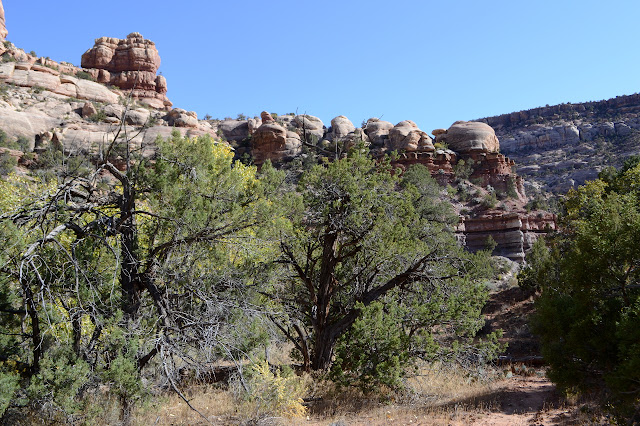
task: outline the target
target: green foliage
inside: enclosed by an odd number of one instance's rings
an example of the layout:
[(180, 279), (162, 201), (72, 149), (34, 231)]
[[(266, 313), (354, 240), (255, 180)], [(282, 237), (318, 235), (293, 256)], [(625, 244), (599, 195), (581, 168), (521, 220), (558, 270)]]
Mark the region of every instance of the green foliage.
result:
[(17, 62), (17, 61), (14, 56), (13, 56), (7, 52), (2, 55), (2, 62)]
[(563, 388), (584, 391), (605, 390), (609, 397), (608, 403), (624, 414), (640, 408), (640, 371), (637, 367), (640, 362), (638, 342), (640, 290), (640, 276), (637, 266), (640, 260), (640, 165), (636, 164), (615, 173), (609, 173), (606, 179), (590, 182), (567, 195), (563, 232), (548, 241), (548, 248), (541, 243), (535, 245), (527, 267), (521, 275), (522, 286), (540, 289), (542, 294), (537, 303), (537, 313), (533, 320), (533, 329), (541, 338), (543, 354), (550, 365), (549, 376)]
[(517, 190), (515, 181), (513, 177), (512, 176), (508, 176), (507, 181), (506, 183), (507, 187), (506, 193), (508, 197), (516, 199), (520, 197), (519, 196)]
[[(365, 308), (362, 304), (358, 306), (363, 312), (350, 329), (340, 337), (336, 349), (336, 357), (330, 373), (331, 379), (342, 387), (356, 386), (365, 392), (371, 392), (383, 385), (396, 389), (402, 385), (402, 379), (407, 371), (411, 366), (411, 358), (409, 354), (410, 344), (410, 338), (399, 324), (402, 319), (398, 304), (384, 305), (380, 302), (375, 302)], [(433, 345), (424, 345), (423, 350), (434, 352)]]
[[(121, 172), (105, 159), (99, 166), (112, 179), (101, 182), (74, 165), (77, 158), (66, 158), (60, 151), (50, 150), (51, 161), (60, 173), (49, 181), (9, 179), (0, 182), (0, 240), (12, 242), (0, 247), (0, 332), (0, 380), (7, 382), (6, 398), (14, 398), (10, 409), (19, 411), (28, 403), (72, 416), (82, 411), (83, 398), (105, 385), (122, 402), (122, 422), (126, 421), (131, 405), (146, 396), (149, 385), (160, 384), (159, 372), (172, 379), (180, 368), (192, 368), (223, 359), (237, 359), (265, 344), (268, 333), (255, 305), (259, 302), (247, 267), (272, 256), (274, 251), (261, 238), (274, 217), (273, 205), (267, 195), (284, 177), (267, 163), (259, 176), (254, 168), (233, 161), (232, 149), (207, 137), (188, 139), (174, 133), (169, 141), (158, 141), (157, 157), (151, 163), (132, 152), (128, 170)], [(12, 392), (13, 376), (22, 376), (16, 392)], [(20, 395), (28, 395), (28, 401), (19, 400)], [(47, 159), (47, 151), (39, 157)]]
[(489, 192), (482, 197), (482, 199), (481, 203), (484, 208), (490, 209), (495, 208), (498, 202), (496, 194), (492, 191), (493, 192)]
[[(362, 151), (352, 151), (348, 156), (325, 165), (316, 165), (302, 175), (298, 187), (301, 196), (292, 195), (286, 198), (293, 220), (292, 228), (281, 231), (281, 262), (288, 268), (284, 271), (277, 270), (271, 297), (282, 302), (290, 323), (281, 326), (295, 346), (307, 368), (321, 370), (330, 369), (338, 340), (344, 345), (333, 377), (356, 377), (367, 372), (362, 387), (369, 387), (374, 380), (393, 384), (399, 366), (389, 352), (399, 347), (393, 335), (384, 344), (384, 332), (373, 331), (369, 337), (382, 340), (369, 341), (368, 345), (379, 345), (388, 353), (370, 354), (371, 360), (357, 364), (342, 363), (347, 352), (368, 351), (364, 324), (370, 322), (377, 329), (393, 320), (394, 312), (403, 312), (408, 321), (402, 332), (418, 337), (423, 336), (417, 331), (437, 326), (447, 329), (442, 323), (455, 324), (437, 309), (457, 297), (438, 299), (438, 295), (468, 293), (465, 299), (468, 309), (459, 307), (449, 312), (460, 312), (469, 325), (480, 321), (480, 311), (470, 307), (482, 302), (486, 296), (482, 289), (481, 274), (471, 266), (471, 256), (460, 248), (454, 239), (453, 228), (458, 219), (449, 204), (439, 200), (441, 189), (424, 166), (413, 166), (401, 177), (392, 171), (388, 162), (377, 163)], [(407, 356), (428, 354), (429, 337), (421, 342), (410, 341), (418, 347)], [(417, 304), (399, 303), (398, 311), (391, 309), (392, 304), (406, 296)], [(366, 314), (368, 307), (376, 302), (383, 304), (382, 310)], [(454, 343), (442, 340), (442, 347), (451, 347)], [(428, 304), (424, 300), (440, 300), (440, 304)], [(381, 312), (392, 317), (380, 319)]]
[(8, 152), (2, 152), (0, 155), (0, 176), (5, 176), (12, 172), (17, 165), (17, 159)]
[(75, 75), (77, 78), (82, 79), (88, 80), (95, 81), (95, 79), (89, 72), (83, 71), (78, 71)]
[(0, 417), (2, 417), (7, 409), (13, 398), (14, 394), (19, 387), (19, 376), (14, 373), (6, 373), (0, 372)]
[(64, 412), (70, 414), (76, 412), (81, 406), (77, 396), (80, 389), (88, 382), (90, 375), (90, 368), (86, 361), (79, 358), (69, 347), (58, 346), (48, 351), (40, 364), (40, 371), (31, 378), (30, 384), (27, 389), (27, 394), (31, 403), (36, 406), (53, 405)]
[(454, 174), (457, 180), (468, 180), (472, 174), (474, 170), (474, 162), (471, 158), (466, 161), (461, 158), (454, 167)]
[(87, 118), (89, 121), (97, 123), (106, 121), (107, 117), (105, 111), (101, 110), (91, 115)]

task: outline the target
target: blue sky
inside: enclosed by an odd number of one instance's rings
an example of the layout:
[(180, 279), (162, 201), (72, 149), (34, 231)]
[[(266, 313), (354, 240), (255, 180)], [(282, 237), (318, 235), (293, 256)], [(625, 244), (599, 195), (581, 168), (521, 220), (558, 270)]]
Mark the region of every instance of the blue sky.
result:
[(201, 119), (207, 113), (217, 118), (258, 115), (262, 110), (283, 114), (291, 112), (306, 113), (320, 117), (327, 124), (337, 115), (347, 115), (356, 125), (373, 116), (396, 123), (410, 118), (424, 130), (450, 126), (456, 120), (467, 120), (553, 104), (606, 99), (639, 91), (640, 2), (636, 0), (526, 1), (457, 0), (389, 1), (280, 1), (162, 1), (138, 0), (98, 2), (55, 0), (3, 0), (10, 40), (25, 50), (78, 65), (83, 52), (93, 46), (93, 39), (103, 36), (122, 37), (135, 31), (156, 42), (162, 61), (160, 70), (168, 81), (169, 97), (177, 107), (196, 111)]

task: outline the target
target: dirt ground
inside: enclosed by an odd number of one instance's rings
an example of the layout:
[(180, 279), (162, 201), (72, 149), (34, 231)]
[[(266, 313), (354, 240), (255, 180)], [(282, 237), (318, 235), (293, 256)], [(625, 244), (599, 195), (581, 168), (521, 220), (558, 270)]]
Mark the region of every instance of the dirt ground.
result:
[[(491, 371), (486, 382), (467, 382), (469, 375), (433, 371), (418, 380), (415, 395), (392, 395), (386, 403), (342, 396), (337, 401), (326, 395), (308, 405), (308, 417), (300, 419), (262, 418), (247, 421), (248, 415), (236, 406), (228, 392), (214, 392), (210, 395), (201, 396), (202, 400), (198, 405), (203, 407), (211, 425), (301, 425), (318, 426), (403, 425), (514, 425), (604, 425), (612, 423), (595, 405), (587, 402), (569, 401), (562, 397), (545, 375), (546, 368), (540, 355), (538, 343), (528, 328), (527, 318), (534, 310), (534, 295), (510, 284), (495, 290), (483, 312), (488, 322), (483, 332), (488, 333), (497, 329), (503, 329), (503, 341), (510, 346)], [(154, 412), (150, 422), (160, 425), (178, 425), (207, 424), (179, 401), (170, 406), (165, 406), (158, 412)], [(227, 406), (226, 414), (209, 415), (208, 408), (214, 406)]]

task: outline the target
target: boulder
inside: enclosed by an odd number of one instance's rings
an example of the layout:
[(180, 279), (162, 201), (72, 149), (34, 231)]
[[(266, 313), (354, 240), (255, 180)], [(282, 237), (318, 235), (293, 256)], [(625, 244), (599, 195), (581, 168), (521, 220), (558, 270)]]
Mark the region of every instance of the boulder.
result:
[(297, 129), (299, 129), (301, 134), (307, 134), (307, 140), (310, 141), (310, 136), (314, 137), (319, 141), (323, 139), (325, 131), (325, 127), (323, 123), (319, 118), (312, 116), (304, 114), (295, 116), (292, 123)]
[(275, 121), (275, 120), (272, 115), (268, 112), (267, 111), (263, 111), (262, 110), (261, 115), (262, 124), (274, 123)]
[(144, 108), (139, 108), (127, 111), (125, 119), (125, 122), (130, 125), (137, 126), (142, 126), (146, 125), (149, 121), (151, 115), (150, 111)]
[(500, 146), (498, 139), (493, 128), (486, 123), (478, 122), (457, 121), (443, 134), (439, 134), (436, 138), (436, 142), (445, 142), (451, 150), (465, 154), (470, 153), (487, 152), (499, 152)]
[(261, 126), (262, 122), (262, 120), (258, 118), (251, 118), (247, 120), (248, 129), (248, 133), (249, 135), (253, 135), (257, 129)]
[(269, 113), (265, 111), (261, 115), (263, 124), (253, 133), (251, 140), (251, 147), (254, 164), (260, 165), (268, 159), (274, 162), (280, 162), (291, 158), (299, 154), (301, 150), (301, 141), (299, 136), (296, 132), (288, 131), (282, 126), (274, 121)]
[(165, 118), (170, 126), (179, 127), (187, 127), (194, 128), (198, 126), (198, 121), (196, 113), (192, 111), (188, 111), (179, 108), (175, 108), (169, 112)]
[(239, 142), (249, 137), (250, 129), (249, 122), (241, 120), (225, 120), (220, 123), (219, 127), (225, 139), (229, 141)]
[(329, 135), (330, 140), (337, 141), (345, 137), (350, 133), (352, 133), (355, 131), (355, 127), (350, 120), (346, 117), (341, 115), (341, 116), (336, 117), (331, 120), (331, 131)]
[(370, 118), (365, 126), (364, 131), (368, 137), (372, 145), (378, 147), (385, 146), (389, 138), (389, 134), (390, 130), (394, 127), (391, 122), (379, 120), (378, 118)]
[(93, 104), (94, 103), (89, 102), (85, 102), (85, 103), (82, 108), (82, 116), (83, 118), (87, 118), (95, 114), (97, 114), (97, 110)]
[(389, 135), (388, 148), (392, 150), (412, 152), (416, 151), (423, 152), (433, 152), (435, 149), (433, 145), (432, 140), (424, 131), (420, 130), (414, 122), (409, 120), (406, 120), (399, 123), (390, 130)]

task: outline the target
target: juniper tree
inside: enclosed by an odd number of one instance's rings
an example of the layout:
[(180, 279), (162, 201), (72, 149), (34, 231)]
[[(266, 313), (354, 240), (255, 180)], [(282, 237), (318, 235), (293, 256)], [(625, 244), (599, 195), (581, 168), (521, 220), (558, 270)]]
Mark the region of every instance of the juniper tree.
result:
[[(277, 173), (267, 167), (259, 178), (255, 169), (233, 161), (230, 148), (207, 137), (187, 138), (174, 133), (168, 141), (156, 140), (157, 152), (153, 159), (137, 158), (127, 139), (113, 138), (113, 144), (126, 143), (126, 164), (121, 170), (113, 164), (108, 148), (93, 173), (83, 176), (67, 173), (33, 191), (33, 182), (16, 178), (2, 182), (2, 190), (10, 194), (14, 203), (4, 202), (0, 232), (10, 243), (0, 248), (0, 293), (1, 327), (6, 338), (2, 338), (1, 380), (16, 386), (15, 378), (21, 376), (20, 392), (10, 394), (10, 400), (44, 404), (73, 412), (72, 402), (81, 390), (106, 382), (121, 397), (125, 408), (145, 391), (140, 380), (143, 369), (152, 364), (174, 388), (179, 368), (206, 363), (224, 356), (232, 358), (248, 348), (251, 331), (258, 310), (246, 294), (247, 282), (239, 270), (260, 250), (257, 244), (261, 223), (271, 215), (266, 193)], [(68, 378), (51, 374), (51, 369), (67, 372)], [(61, 364), (79, 367), (65, 370)], [(18, 398), (26, 392), (27, 400)]]
[[(293, 343), (307, 369), (326, 370), (332, 366), (338, 340), (349, 331), (367, 308), (375, 302), (383, 303), (383, 310), (391, 300), (425, 302), (425, 310), (399, 325), (413, 341), (434, 334), (434, 325), (451, 325), (463, 334), (472, 335), (482, 322), (479, 309), (486, 296), (481, 279), (486, 263), (465, 252), (456, 241), (453, 229), (458, 220), (449, 203), (440, 200), (440, 190), (424, 166), (411, 169), (403, 176), (393, 170), (388, 161), (376, 162), (365, 153), (355, 150), (346, 157), (325, 165), (318, 165), (303, 174), (297, 187), (297, 194), (287, 198), (293, 225), (280, 233), (280, 262), (285, 268), (272, 282), (272, 288), (268, 295), (282, 305), (287, 321), (274, 320)], [(421, 351), (413, 345), (414, 356)]]

